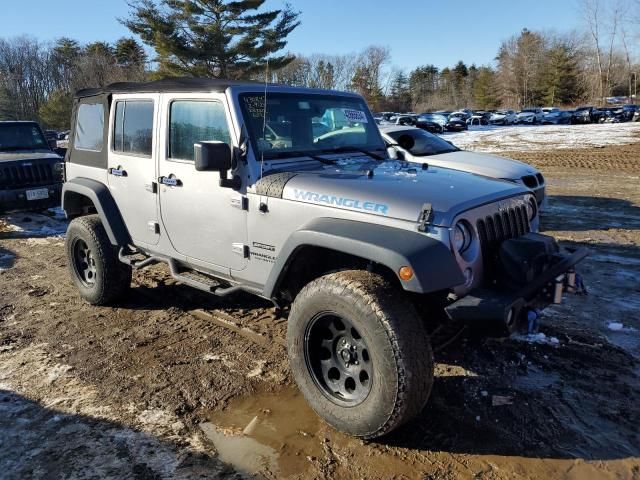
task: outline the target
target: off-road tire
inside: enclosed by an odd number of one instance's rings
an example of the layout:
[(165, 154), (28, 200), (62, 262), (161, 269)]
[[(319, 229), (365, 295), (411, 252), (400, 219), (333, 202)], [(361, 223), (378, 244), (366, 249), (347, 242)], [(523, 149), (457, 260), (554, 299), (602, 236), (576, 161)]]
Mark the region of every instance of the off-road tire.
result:
[[(73, 219), (70, 223), (66, 235), (65, 246), (70, 274), (83, 299), (94, 305), (106, 305), (112, 303), (122, 297), (125, 292), (130, 288), (132, 273), (131, 267), (119, 261), (116, 247), (112, 245), (98, 215), (88, 215)], [(95, 264), (95, 274), (91, 285), (83, 281), (82, 276), (75, 265), (74, 254), (74, 245), (78, 240), (83, 241), (90, 250)]]
[[(339, 272), (326, 275), (307, 284), (295, 298), (289, 315), (287, 336), (289, 357), (293, 376), (301, 392), (315, 412), (334, 428), (354, 436), (370, 439), (385, 435), (417, 415), (427, 403), (433, 382), (433, 355), (426, 329), (411, 303), (405, 299), (400, 291), (379, 275), (365, 271), (356, 270)], [(362, 402), (354, 406), (339, 405), (323, 390), (309, 365), (305, 345), (314, 318), (327, 312), (334, 313), (350, 321), (357, 329), (370, 351), (370, 358), (373, 365), (373, 376), (369, 393)]]

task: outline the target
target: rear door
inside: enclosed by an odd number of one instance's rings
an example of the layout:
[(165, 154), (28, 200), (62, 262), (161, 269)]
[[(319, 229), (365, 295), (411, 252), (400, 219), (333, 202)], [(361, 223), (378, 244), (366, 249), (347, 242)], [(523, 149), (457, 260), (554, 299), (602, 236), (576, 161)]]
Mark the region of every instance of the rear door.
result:
[(108, 176), (110, 189), (131, 236), (135, 243), (153, 245), (157, 244), (159, 239), (159, 228), (157, 206), (157, 191), (156, 177), (157, 153), (156, 124), (158, 96), (153, 94), (130, 96), (114, 96), (111, 108), (111, 120), (109, 140)]

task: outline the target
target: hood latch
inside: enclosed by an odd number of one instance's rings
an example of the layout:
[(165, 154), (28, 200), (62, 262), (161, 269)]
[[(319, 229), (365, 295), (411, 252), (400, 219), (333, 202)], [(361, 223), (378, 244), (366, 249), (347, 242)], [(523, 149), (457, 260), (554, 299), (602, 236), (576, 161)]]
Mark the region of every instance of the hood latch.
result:
[(433, 210), (431, 202), (423, 204), (421, 213), (418, 220), (418, 230), (422, 232), (426, 231), (427, 225), (431, 222), (433, 215)]

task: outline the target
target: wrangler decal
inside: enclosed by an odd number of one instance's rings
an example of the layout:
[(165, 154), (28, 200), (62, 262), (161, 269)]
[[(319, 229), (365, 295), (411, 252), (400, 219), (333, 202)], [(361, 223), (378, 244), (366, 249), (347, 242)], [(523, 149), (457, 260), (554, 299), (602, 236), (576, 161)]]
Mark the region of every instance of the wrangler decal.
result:
[(317, 193), (302, 190), (294, 189), (295, 199), (309, 202), (318, 203), (353, 209), (363, 210), (388, 215), (388, 205), (371, 201), (367, 201)]

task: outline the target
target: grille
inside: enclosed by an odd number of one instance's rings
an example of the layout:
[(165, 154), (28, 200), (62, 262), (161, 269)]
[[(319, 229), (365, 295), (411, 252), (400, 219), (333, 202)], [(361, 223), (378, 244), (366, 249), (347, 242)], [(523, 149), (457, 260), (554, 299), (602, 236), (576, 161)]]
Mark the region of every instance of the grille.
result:
[(538, 181), (535, 175), (528, 175), (523, 177), (522, 176), (522, 180), (525, 185), (529, 188), (536, 188), (538, 185)]
[(33, 162), (29, 164), (22, 164), (4, 165), (0, 164), (0, 189), (5, 189), (44, 185), (55, 183), (53, 170), (50, 163)]
[(485, 272), (489, 278), (494, 278), (493, 266), (498, 264), (498, 256), (500, 245), (505, 240), (518, 237), (530, 232), (530, 224), (528, 218), (527, 211), (525, 206), (513, 207), (478, 220), (477, 221), (477, 229), (483, 257)]

